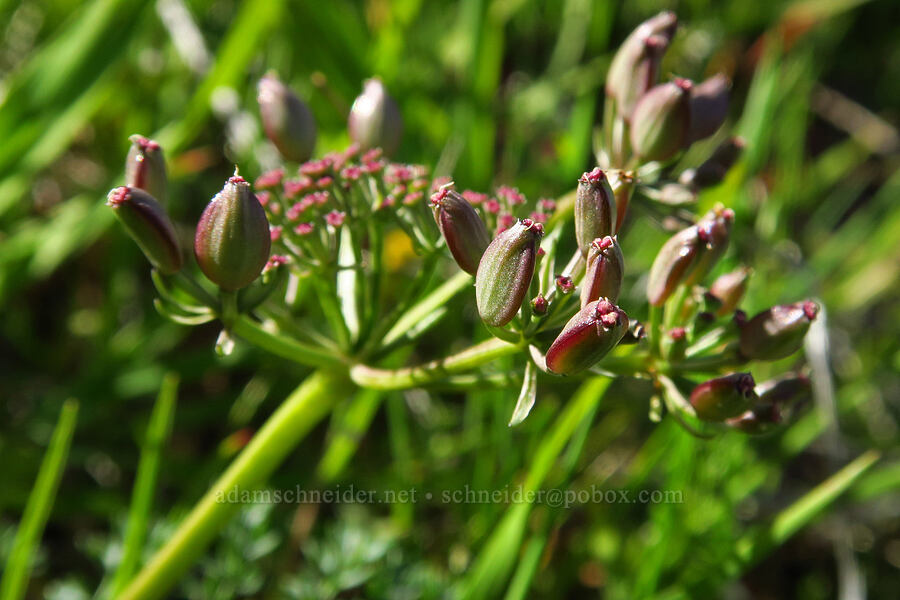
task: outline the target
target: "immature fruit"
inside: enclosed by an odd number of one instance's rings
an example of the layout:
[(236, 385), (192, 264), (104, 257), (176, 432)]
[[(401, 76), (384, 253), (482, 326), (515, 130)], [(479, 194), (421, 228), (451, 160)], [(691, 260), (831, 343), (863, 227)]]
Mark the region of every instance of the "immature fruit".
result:
[(731, 228), (734, 220), (733, 210), (725, 208), (721, 205), (717, 205), (705, 215), (697, 224), (697, 234), (701, 242), (697, 258), (686, 277), (685, 283), (691, 285), (699, 283), (712, 269), (727, 249), (729, 241)]
[(750, 320), (738, 323), (739, 331), (739, 346), (740, 354), (747, 359), (762, 360), (777, 360), (791, 355), (801, 348), (805, 335), (818, 312), (818, 307), (813, 301), (805, 301), (793, 304), (774, 306), (756, 315)]
[(299, 163), (306, 161), (312, 156), (316, 139), (316, 123), (308, 106), (274, 75), (270, 73), (263, 77), (258, 84), (258, 102), (263, 125), (266, 135), (285, 159)]
[(648, 279), (647, 292), (648, 301), (655, 306), (662, 306), (686, 276), (696, 260), (703, 243), (698, 234), (698, 227), (694, 225), (681, 231), (669, 239), (663, 246), (657, 255), (651, 267)]
[(605, 298), (601, 298), (586, 305), (570, 319), (546, 353), (546, 365), (551, 372), (561, 375), (573, 375), (594, 365), (619, 343), (629, 328), (629, 321), (626, 313)]
[(737, 307), (746, 292), (747, 284), (751, 270), (746, 267), (739, 267), (738, 269), (722, 275), (717, 278), (710, 287), (710, 294), (721, 302), (716, 312), (719, 316), (723, 316), (732, 313)]
[(724, 75), (718, 74), (692, 87), (690, 91), (690, 122), (689, 141), (693, 142), (711, 136), (719, 129), (726, 119), (728, 111), (730, 82)]
[(162, 150), (158, 143), (139, 135), (132, 135), (129, 139), (132, 143), (126, 158), (125, 171), (125, 182), (127, 187), (139, 188), (145, 191), (164, 206), (167, 200), (167, 177), (165, 161)]
[(690, 402), (701, 420), (719, 422), (740, 415), (749, 409), (757, 400), (757, 396), (754, 390), (755, 383), (751, 373), (736, 373), (709, 380), (696, 386), (690, 395)]
[(753, 435), (758, 435), (767, 433), (771, 431), (781, 424), (783, 417), (779, 408), (772, 404), (762, 404), (747, 411), (736, 417), (725, 420), (726, 425), (731, 428), (746, 434)]
[(616, 228), (616, 215), (615, 198), (611, 187), (604, 172), (598, 167), (589, 172), (584, 173), (579, 180), (574, 208), (574, 216), (576, 240), (583, 256), (586, 257), (591, 244), (595, 239), (613, 235)]
[(453, 257), (461, 269), (473, 275), (476, 274), (480, 260), (491, 240), (490, 235), (484, 223), (471, 204), (455, 191), (448, 189), (443, 189), (433, 195), (431, 199), (435, 220)]
[(687, 145), (690, 126), (690, 98), (691, 82), (685, 79), (676, 79), (673, 81), (655, 86), (643, 96), (634, 109), (630, 138), (633, 150), (642, 159), (650, 161), (666, 161)]
[(228, 180), (223, 190), (216, 195), (204, 210), (196, 229), (194, 249), (198, 264), (205, 275), (224, 290), (236, 290), (246, 286), (257, 278), (268, 260), (271, 242), (269, 226), (263, 207), (250, 189), (250, 185), (241, 177), (236, 175)]
[(753, 434), (761, 434), (769, 432), (786, 420), (790, 419), (796, 408), (810, 397), (811, 391), (809, 379), (802, 375), (790, 374), (782, 377), (764, 382), (755, 387), (759, 397), (758, 402), (754, 407), (741, 415), (726, 421), (728, 426), (744, 433)]
[(539, 242), (544, 233), (542, 225), (529, 219), (523, 219), (504, 231), (489, 244), (480, 261), (476, 275), (476, 303), (482, 320), (490, 326), (501, 327), (510, 322), (520, 308), (533, 276)]
[(624, 222), (628, 206), (634, 187), (634, 172), (618, 170), (608, 172), (610, 185), (613, 192), (614, 202), (616, 209), (616, 218), (614, 230), (614, 234), (618, 233)]
[(399, 147), (402, 134), (402, 120), (398, 106), (388, 93), (383, 83), (377, 78), (365, 80), (363, 92), (354, 100), (348, 119), (348, 131), (351, 139), (358, 144), (364, 150), (379, 147), (389, 156), (393, 155)]
[(174, 227), (164, 209), (152, 196), (142, 189), (123, 186), (113, 189), (108, 196), (107, 205), (112, 208), (114, 213), (154, 267), (162, 273), (171, 274), (179, 271), (183, 263), (183, 259)]
[(603, 297), (614, 303), (618, 301), (624, 275), (624, 258), (616, 237), (607, 236), (601, 239), (597, 239), (592, 242), (586, 261), (586, 269), (581, 288), (581, 303), (582, 307), (593, 301)]
[(628, 36), (614, 56), (607, 74), (605, 93), (616, 100), (617, 110), (626, 120), (630, 119), (632, 113), (637, 102), (657, 81), (660, 63), (677, 27), (677, 18), (673, 12), (662, 12), (641, 24)]

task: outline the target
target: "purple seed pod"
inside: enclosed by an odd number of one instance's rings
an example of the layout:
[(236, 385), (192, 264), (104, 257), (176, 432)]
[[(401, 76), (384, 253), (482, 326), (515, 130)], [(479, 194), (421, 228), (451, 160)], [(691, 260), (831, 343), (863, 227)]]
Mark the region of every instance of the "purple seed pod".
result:
[(701, 420), (720, 422), (741, 415), (757, 402), (758, 398), (754, 390), (755, 383), (751, 373), (734, 373), (721, 377), (712, 379), (704, 382), (695, 387), (690, 396), (690, 402)]
[(107, 205), (111, 207), (115, 215), (154, 267), (163, 274), (171, 274), (180, 270), (183, 264), (183, 258), (174, 227), (165, 210), (151, 195), (142, 189), (123, 186), (114, 189), (108, 194)]
[(628, 121), (637, 102), (657, 81), (660, 63), (677, 27), (677, 18), (673, 12), (662, 12), (641, 24), (628, 36), (614, 56), (607, 74), (606, 87), (606, 94), (616, 100), (617, 111)]
[(312, 156), (315, 145), (317, 132), (315, 120), (309, 108), (298, 96), (279, 80), (274, 73), (269, 73), (259, 81), (257, 98), (263, 125), (266, 135), (285, 159), (299, 163), (306, 161)]
[(582, 307), (602, 297), (614, 303), (618, 301), (624, 275), (624, 258), (616, 237), (607, 236), (597, 239), (592, 242), (586, 261), (585, 273), (581, 290), (581, 303)]
[(398, 106), (388, 93), (380, 79), (374, 78), (365, 81), (363, 91), (354, 101), (348, 119), (348, 131), (351, 139), (364, 150), (380, 147), (387, 156), (392, 156), (399, 147), (402, 134), (402, 120)]
[(522, 219), (496, 237), (489, 245), (481, 258), (476, 275), (476, 301), (479, 313), (483, 321), (490, 326), (501, 327), (510, 322), (520, 308), (531, 282), (534, 272), (539, 242), (543, 234), (543, 226), (529, 219)]
[(662, 306), (676, 288), (685, 278), (696, 261), (703, 243), (698, 234), (698, 227), (694, 225), (681, 231), (669, 239), (663, 246), (654, 260), (648, 277), (647, 294), (648, 300), (652, 306)]
[(739, 352), (745, 359), (760, 360), (777, 360), (791, 355), (801, 348), (805, 335), (818, 312), (818, 307), (813, 301), (806, 301), (793, 304), (774, 306), (756, 315), (752, 319), (739, 321)]
[(604, 297), (588, 304), (572, 317), (559, 335), (551, 345), (546, 354), (546, 365), (551, 372), (561, 375), (573, 375), (594, 365), (619, 343), (629, 328), (629, 321), (626, 313)]
[(629, 202), (634, 188), (634, 173), (630, 171), (617, 170), (608, 172), (610, 186), (613, 192), (614, 202), (616, 209), (616, 221), (614, 229), (614, 234), (618, 233), (622, 226), (626, 215)]
[(688, 137), (691, 143), (713, 135), (721, 126), (727, 117), (729, 102), (730, 81), (725, 75), (718, 74), (692, 87), (690, 91), (690, 131)]
[(709, 293), (720, 302), (720, 305), (715, 312), (720, 316), (724, 316), (733, 312), (737, 307), (746, 292), (748, 279), (752, 271), (749, 267), (740, 267), (735, 270), (720, 276), (711, 285)]
[(690, 91), (693, 85), (689, 80), (677, 78), (673, 81), (655, 86), (643, 96), (636, 106), (633, 114), (630, 138), (633, 150), (644, 161), (666, 161), (687, 145), (690, 126)]
[(712, 269), (727, 249), (729, 241), (731, 228), (734, 220), (734, 212), (718, 204), (697, 223), (697, 234), (701, 242), (699, 252), (695, 261), (685, 279), (686, 284), (691, 285), (699, 283)]
[(198, 263), (205, 276), (224, 290), (232, 291), (247, 286), (259, 276), (269, 257), (271, 238), (268, 221), (264, 210), (256, 196), (250, 191), (250, 186), (242, 177), (235, 175), (227, 181), (222, 191), (217, 194), (207, 206), (202, 214), (197, 226), (194, 243), (194, 251)]
[(472, 206), (456, 191), (445, 188), (431, 196), (431, 201), (435, 220), (453, 257), (461, 269), (473, 275), (476, 274), (480, 260), (491, 239), (485, 224)]
[(598, 166), (590, 172), (584, 173), (579, 180), (577, 188), (574, 209), (575, 231), (577, 244), (583, 256), (586, 257), (591, 244), (595, 239), (613, 235), (616, 228), (616, 211), (614, 194), (605, 174)]
[(789, 409), (808, 400), (811, 396), (811, 387), (809, 379), (805, 375), (792, 373), (775, 379), (769, 380), (758, 385), (756, 390), (761, 402), (774, 404), (784, 409)]
[(125, 167), (125, 186), (142, 189), (152, 196), (156, 201), (165, 206), (167, 199), (167, 175), (165, 161), (161, 147), (158, 143), (138, 134), (128, 137), (132, 144), (127, 155)]

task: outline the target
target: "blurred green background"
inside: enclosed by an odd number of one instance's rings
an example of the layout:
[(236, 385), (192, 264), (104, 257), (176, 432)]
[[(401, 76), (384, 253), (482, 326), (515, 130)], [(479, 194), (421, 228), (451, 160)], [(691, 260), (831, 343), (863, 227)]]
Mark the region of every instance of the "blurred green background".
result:
[[(253, 177), (277, 160), (261, 132), (255, 101), (256, 80), (273, 68), (310, 104), (320, 127), (318, 154), (346, 146), (345, 116), (365, 77), (380, 75), (401, 108), (406, 128), (399, 158), (452, 173), (461, 189), (513, 184), (531, 197), (562, 195), (592, 163), (592, 135), (601, 115), (603, 82), (611, 53), (633, 27), (660, 9), (676, 10), (682, 25), (663, 70), (696, 79), (722, 70), (734, 79), (732, 116), (726, 128), (747, 138), (748, 152), (726, 181), (700, 198), (701, 207), (721, 200), (738, 214), (725, 270), (741, 259), (755, 268), (745, 306), (751, 312), (779, 302), (815, 297), (825, 308), (806, 345), (816, 387), (816, 405), (785, 432), (754, 440), (730, 433), (712, 441), (694, 439), (669, 421), (647, 421), (647, 385), (617, 381), (568, 444), (544, 486), (558, 489), (682, 490), (684, 503), (588, 504), (517, 511), (502, 504), (438, 503), (441, 490), (512, 488), (532, 471), (576, 385), (541, 381), (538, 405), (522, 427), (505, 427), (518, 390), (447, 394), (421, 392), (375, 394), (344, 404), (302, 444), (271, 481), (274, 488), (346, 486), (432, 491), (436, 501), (389, 505), (259, 505), (245, 508), (172, 597), (442, 598), (461, 580), (490, 597), (576, 597), (889, 598), (900, 594), (900, 467), (897, 448), (900, 388), (900, 205), (900, 103), (900, 4), (891, 0), (612, 2), (583, 0), (345, 1), (0, 1), (0, 513), (0, 558), (4, 562), (65, 399), (81, 403), (71, 448), (27, 590), (30, 598), (87, 598), (116, 568), (145, 430), (165, 373), (176, 373), (181, 383), (150, 513), (146, 559), (276, 405), (306, 376), (303, 369), (243, 345), (226, 359), (212, 353), (218, 327), (182, 328), (157, 315), (146, 261), (103, 204), (107, 189), (119, 184), (128, 135), (139, 132), (161, 141), (170, 166), (170, 211), (186, 233), (236, 164)], [(757, 529), (865, 450), (881, 449), (881, 461), (785, 545), (766, 544)], [(622, 306), (641, 303), (641, 278), (667, 234), (636, 210), (624, 247), (631, 277)], [(433, 358), (472, 339), (478, 327), (471, 296), (453, 300), (465, 324), (447, 322), (424, 337), (411, 360)], [(513, 562), (511, 583), (490, 570), (497, 548)], [(792, 366), (791, 359), (753, 371), (758, 381)]]

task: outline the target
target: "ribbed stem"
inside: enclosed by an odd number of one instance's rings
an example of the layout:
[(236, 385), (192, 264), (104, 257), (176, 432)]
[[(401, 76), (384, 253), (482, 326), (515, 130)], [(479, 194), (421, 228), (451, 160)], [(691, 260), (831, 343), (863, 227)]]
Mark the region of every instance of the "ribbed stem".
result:
[(131, 583), (119, 600), (147, 600), (165, 596), (200, 555), (216, 534), (241, 505), (239, 501), (241, 491), (254, 489), (261, 485), (303, 438), (330, 410), (335, 400), (342, 396), (336, 388), (341, 382), (323, 370), (312, 374), (296, 389), (267, 421), (238, 457), (195, 506), (173, 535)]
[(521, 346), (493, 338), (456, 354), (418, 366), (391, 370), (374, 368), (364, 365), (357, 365), (351, 368), (350, 377), (354, 382), (362, 387), (388, 390), (405, 389), (440, 381), (450, 375), (467, 371), (501, 357), (521, 351)]

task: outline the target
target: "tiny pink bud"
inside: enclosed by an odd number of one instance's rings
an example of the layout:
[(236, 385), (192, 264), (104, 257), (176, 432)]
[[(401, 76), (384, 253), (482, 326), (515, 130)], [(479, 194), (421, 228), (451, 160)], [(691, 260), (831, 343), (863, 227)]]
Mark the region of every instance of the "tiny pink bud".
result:
[(546, 314), (548, 307), (548, 303), (546, 299), (543, 295), (540, 294), (532, 300), (532, 309), (535, 314), (540, 316)]
[(332, 227), (336, 228), (341, 227), (344, 223), (346, 216), (345, 212), (341, 212), (333, 210), (326, 214), (326, 222)]
[(575, 287), (571, 277), (562, 275), (557, 275), (555, 279), (555, 285), (557, 289), (563, 294), (568, 294), (573, 292)]
[(281, 185), (285, 174), (284, 169), (279, 168), (277, 169), (271, 170), (260, 175), (254, 182), (254, 188), (261, 189), (275, 188)]

